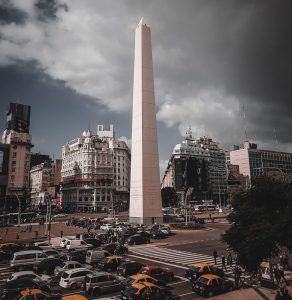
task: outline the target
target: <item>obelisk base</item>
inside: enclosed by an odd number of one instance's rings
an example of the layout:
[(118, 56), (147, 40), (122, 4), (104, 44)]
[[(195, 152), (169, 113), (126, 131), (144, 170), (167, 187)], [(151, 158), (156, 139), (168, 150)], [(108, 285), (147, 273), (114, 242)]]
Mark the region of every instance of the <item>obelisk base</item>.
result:
[(155, 223), (160, 224), (164, 223), (163, 222), (163, 218), (161, 217), (129, 217), (129, 223), (135, 224), (154, 225)]

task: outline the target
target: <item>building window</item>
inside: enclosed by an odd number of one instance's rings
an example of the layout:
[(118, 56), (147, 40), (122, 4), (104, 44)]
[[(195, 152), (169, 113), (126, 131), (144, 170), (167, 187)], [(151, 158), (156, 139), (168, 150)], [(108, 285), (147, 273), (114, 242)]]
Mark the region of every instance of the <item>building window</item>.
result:
[(17, 154), (17, 152), (13, 152), (12, 158), (16, 158)]
[(15, 176), (13, 175), (11, 175), (11, 182), (14, 182), (15, 178)]

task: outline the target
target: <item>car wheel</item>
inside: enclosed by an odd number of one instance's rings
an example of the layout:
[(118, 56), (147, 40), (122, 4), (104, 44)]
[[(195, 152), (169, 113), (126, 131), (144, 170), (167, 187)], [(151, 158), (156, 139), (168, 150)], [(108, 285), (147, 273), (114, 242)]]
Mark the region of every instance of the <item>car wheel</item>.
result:
[(77, 289), (77, 285), (78, 284), (74, 283), (71, 285), (71, 289)]
[(211, 298), (209, 297), (213, 297), (213, 292), (211, 291), (208, 292), (208, 297)]

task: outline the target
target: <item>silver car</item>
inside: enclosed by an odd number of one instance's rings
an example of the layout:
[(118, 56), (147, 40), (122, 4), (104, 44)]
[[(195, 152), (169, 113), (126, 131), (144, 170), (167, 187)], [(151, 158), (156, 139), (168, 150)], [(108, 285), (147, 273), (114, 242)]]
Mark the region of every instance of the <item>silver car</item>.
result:
[(76, 261), (64, 261), (61, 265), (56, 267), (54, 271), (54, 275), (59, 276), (61, 276), (64, 272), (68, 270), (72, 270), (78, 268), (86, 268), (88, 270), (92, 268), (92, 266), (88, 265), (83, 265)]
[(85, 268), (76, 268), (76, 269), (65, 271), (62, 275), (59, 284), (62, 287), (68, 289), (75, 289), (82, 286), (85, 276), (93, 272)]

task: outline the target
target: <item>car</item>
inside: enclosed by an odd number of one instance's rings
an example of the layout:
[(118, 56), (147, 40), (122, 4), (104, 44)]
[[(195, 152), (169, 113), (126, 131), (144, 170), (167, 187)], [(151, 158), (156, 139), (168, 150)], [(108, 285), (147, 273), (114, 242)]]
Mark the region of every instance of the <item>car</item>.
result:
[(36, 242), (32, 245), (42, 248), (40, 249), (51, 249), (52, 247), (52, 245), (47, 242)]
[(150, 266), (146, 266), (142, 267), (139, 273), (144, 274), (146, 274), (158, 280), (169, 281), (173, 281), (174, 279), (174, 274), (171, 270), (167, 268), (163, 268), (158, 266), (152, 265), (148, 265)]
[(114, 254), (114, 253), (116, 249), (119, 245), (118, 243), (108, 243), (110, 244), (105, 244), (99, 247), (100, 250), (105, 250), (112, 254)]
[(62, 239), (60, 243), (60, 247), (65, 248), (66, 246), (68, 241), (73, 239), (71, 238), (66, 238)]
[(74, 261), (78, 261), (79, 263), (84, 264), (86, 262), (86, 258), (87, 250), (76, 250), (78, 251), (73, 251), (68, 253), (67, 258), (68, 256), (68, 260)]
[(86, 263), (95, 266), (97, 266), (98, 262), (107, 257), (111, 255), (112, 254), (105, 250), (88, 250), (86, 253)]
[(124, 262), (120, 265), (117, 268), (117, 273), (118, 275), (126, 277), (129, 276), (136, 274), (140, 271), (141, 268), (145, 266), (144, 264), (134, 261), (128, 261)]
[(98, 263), (98, 267), (100, 270), (109, 271), (107, 272), (116, 271), (117, 267), (123, 262), (123, 258), (120, 256), (112, 255), (114, 256), (109, 256), (105, 258), (99, 262)]
[(192, 290), (198, 294), (203, 296), (210, 297), (214, 296), (214, 295), (222, 293), (233, 290), (234, 286), (233, 282), (222, 278), (216, 275), (212, 274), (205, 274), (198, 278), (192, 285)]
[(21, 271), (28, 267), (32, 268), (43, 260), (47, 258), (47, 256), (43, 251), (37, 250), (27, 250), (23, 251), (15, 252), (11, 261), (10, 262), (10, 267), (19, 271)]
[(47, 249), (42, 251), (49, 257), (53, 257), (58, 258), (60, 257), (60, 252), (59, 252), (56, 250), (51, 249)]
[(49, 294), (40, 290), (41, 289), (29, 289), (29, 288), (19, 292), (19, 296), (16, 298), (19, 300), (58, 300), (62, 299), (60, 294)]
[(37, 266), (34, 266), (34, 271), (39, 274), (43, 274), (54, 275), (54, 271), (56, 267), (61, 265), (63, 262), (64, 261), (59, 258), (48, 257), (40, 262)]
[(64, 272), (68, 270), (76, 269), (77, 268), (81, 268), (92, 269), (92, 266), (88, 265), (83, 265), (76, 261), (64, 261), (61, 265), (57, 266), (54, 271), (54, 275), (58, 275), (59, 276)]
[(100, 230), (107, 231), (114, 228), (113, 227), (111, 224), (104, 224), (100, 226)]
[(139, 234), (134, 234), (136, 235), (133, 235), (128, 238), (127, 237), (126, 243), (129, 245), (143, 244), (147, 244), (150, 243), (150, 238), (145, 236), (143, 236)]
[(46, 292), (50, 292), (50, 288), (47, 284), (39, 282), (36, 281), (30, 278), (19, 278), (21, 279), (12, 280), (5, 283), (3, 287), (1, 287), (1, 296), (2, 296), (1, 300), (9, 300), (14, 299), (15, 296), (21, 291), (27, 288), (34, 289), (39, 289)]
[(153, 239), (162, 239), (168, 237), (168, 233), (165, 233), (163, 230), (159, 229), (157, 230), (155, 230), (151, 231), (151, 235)]
[(69, 250), (83, 250), (81, 249), (85, 250), (92, 249), (93, 247), (93, 245), (89, 244), (88, 245), (85, 241), (81, 240), (69, 240), (68, 242), (67, 240), (66, 249)]
[(144, 274), (139, 274), (140, 273), (130, 276), (121, 282), (120, 288), (122, 289), (126, 289), (127, 287), (137, 283), (141, 283), (148, 282), (161, 286), (165, 286), (165, 282), (163, 281), (158, 280), (148, 275)]
[(155, 285), (155, 284), (147, 282), (142, 283), (137, 283), (133, 284), (125, 289), (126, 290), (121, 290), (121, 299), (124, 300), (137, 299), (142, 300), (146, 299), (157, 300), (168, 300), (173, 298), (173, 296), (171, 292), (168, 288)]
[(224, 273), (222, 269), (220, 268), (218, 268), (206, 263), (196, 263), (198, 264), (193, 264), (186, 270), (185, 274), (185, 278), (186, 278), (193, 282), (197, 280), (201, 275), (208, 274), (214, 274), (219, 276), (222, 277), (224, 276)]
[(46, 275), (44, 275), (40, 276), (32, 271), (21, 271), (19, 272), (15, 272), (10, 275), (7, 280), (8, 281), (6, 282), (11, 281), (24, 278), (29, 278), (37, 282), (42, 282), (47, 284), (50, 285), (51, 277)]
[(65, 271), (62, 275), (59, 284), (60, 286), (67, 289), (76, 289), (79, 287), (81, 287), (84, 281), (85, 276), (93, 272), (85, 268), (75, 268), (77, 269), (73, 269)]
[(0, 250), (8, 253), (14, 254), (16, 252), (20, 251), (24, 249), (24, 246), (20, 244), (14, 243), (3, 243), (1, 244), (0, 245)]
[(92, 238), (88, 238), (83, 240), (88, 244), (94, 245), (93, 246), (93, 248), (96, 248), (102, 245), (102, 243), (100, 239)]
[(12, 253), (1, 250), (0, 251), (0, 261), (4, 261), (11, 260), (13, 256), (13, 255)]
[(83, 288), (91, 297), (95, 297), (101, 294), (101, 293), (117, 291), (120, 289), (120, 283), (126, 278), (103, 272), (97, 272), (86, 275), (85, 280), (84, 278)]

